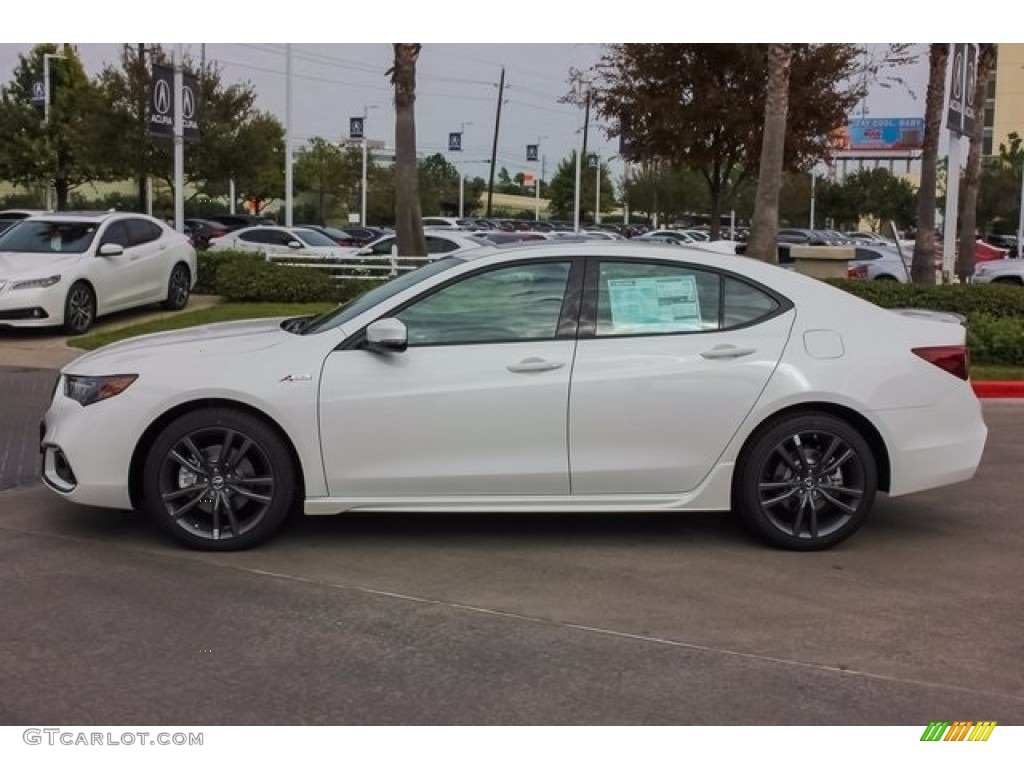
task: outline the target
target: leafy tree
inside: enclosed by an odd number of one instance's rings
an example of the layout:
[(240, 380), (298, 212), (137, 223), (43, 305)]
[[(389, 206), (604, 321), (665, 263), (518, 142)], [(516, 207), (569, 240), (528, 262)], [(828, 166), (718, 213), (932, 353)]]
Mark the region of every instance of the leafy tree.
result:
[(396, 156), (395, 163), (396, 185), (396, 239), (400, 253), (425, 254), (426, 250), (419, 196), (416, 145), (415, 107), (416, 93), (416, 65), (422, 44), (402, 44), (394, 43), (394, 63), (389, 72), (395, 93), (396, 121)]
[(297, 152), (294, 164), (295, 187), (298, 191), (311, 193), (316, 199), (316, 220), (319, 224), (324, 225), (332, 208), (347, 192), (356, 188), (361, 181), (361, 155), (357, 149), (346, 153), (339, 146), (320, 137), (315, 137)]
[(788, 96), (792, 51), (792, 44), (777, 43), (769, 46), (767, 60), (766, 93), (762, 147), (753, 220), (747, 254), (754, 258), (771, 263), (778, 263), (777, 241), (779, 210), (779, 193), (781, 188), (788, 110)]
[(850, 189), (850, 194), (857, 207), (858, 219), (868, 219), (868, 225), (872, 231), (878, 231), (882, 225), (891, 220), (896, 222), (898, 228), (909, 226), (914, 220), (917, 192), (907, 180), (895, 176), (884, 168), (862, 169), (844, 178), (844, 185)]
[(986, 160), (981, 171), (978, 205), (978, 218), (986, 231), (996, 231), (1003, 233), (1014, 232), (1019, 211), (1022, 166), (1024, 168), (1024, 143), (1019, 133), (1013, 132), (1008, 135), (1009, 144), (1000, 144), (998, 154)]
[(921, 176), (918, 200), (917, 228), (912, 263), (911, 276), (914, 283), (928, 283), (934, 280), (936, 180), (939, 136), (941, 131), (945, 93), (945, 80), (949, 49), (949, 43), (933, 44), (929, 48), (929, 77), (926, 95), (925, 116), (925, 128), (923, 145)]
[[(970, 145), (961, 194), (961, 212), (958, 254), (956, 264), (956, 273), (962, 281), (967, 282), (972, 278), (974, 271), (974, 244), (976, 239), (978, 200), (984, 130), (983, 109), (979, 109), (975, 122), (974, 132), (970, 139)], [(980, 43), (978, 53), (974, 101), (974, 105), (984, 106), (990, 73), (995, 59), (995, 43)]]
[(270, 113), (258, 112), (239, 128), (235, 138), (237, 155), (247, 160), (234, 165), (233, 174), (238, 194), (251, 203), (256, 213), (261, 212), (269, 202), (284, 197), (284, 164), (285, 160), (284, 129), (280, 121)]
[(461, 179), (458, 169), (446, 160), (442, 154), (436, 153), (420, 161), (419, 166), (419, 185), (421, 210), (431, 212), (454, 214), (458, 211), (459, 187)]
[[(629, 160), (658, 160), (699, 171), (707, 183), (712, 229), (716, 235), (721, 214), (756, 172), (763, 134), (768, 45), (761, 44), (616, 44), (609, 47), (595, 70), (594, 102), (599, 113), (611, 122), (610, 135), (626, 134)], [(845, 124), (847, 114), (864, 92), (863, 80), (856, 79), (860, 50), (851, 44), (793, 44), (788, 99), (797, 106), (787, 124), (783, 168), (795, 169), (827, 154), (827, 138), (836, 126)]]
[(50, 58), (50, 101), (48, 121), (44, 121), (44, 107), (31, 104), (33, 80), (43, 77), (45, 54), (58, 54), (57, 45), (47, 43), (34, 46), (27, 56), (21, 54), (12, 80), (0, 90), (0, 178), (25, 186), (45, 180), (55, 190), (57, 209), (66, 209), (70, 191), (82, 184), (108, 178), (103, 158), (112, 148), (97, 140), (96, 115), (102, 112), (102, 103), (98, 90), (86, 75), (76, 49), (66, 45), (58, 58)]
[(649, 218), (656, 217), (659, 222), (687, 219), (692, 213), (706, 211), (708, 198), (706, 184), (698, 172), (687, 169), (676, 169), (663, 164), (647, 163), (632, 169), (624, 185), (623, 198), (628, 201), (632, 212), (645, 215)]
[[(565, 218), (572, 219), (575, 200), (575, 167), (577, 152), (575, 149), (569, 156), (560, 162), (548, 186), (549, 214), (552, 218)], [(597, 198), (597, 169), (587, 168), (585, 163), (582, 173), (580, 193), (580, 221), (584, 221), (589, 210), (590, 220), (594, 220), (593, 213)], [(610, 170), (606, 163), (601, 163), (601, 211), (611, 210), (615, 205), (615, 195)]]

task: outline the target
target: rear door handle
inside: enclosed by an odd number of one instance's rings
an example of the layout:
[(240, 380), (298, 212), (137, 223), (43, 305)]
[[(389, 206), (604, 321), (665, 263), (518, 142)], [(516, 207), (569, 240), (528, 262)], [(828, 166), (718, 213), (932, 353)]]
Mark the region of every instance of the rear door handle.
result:
[(706, 359), (724, 359), (737, 358), (749, 355), (755, 353), (757, 348), (745, 348), (727, 345), (718, 345), (699, 354)]
[(528, 357), (518, 363), (507, 366), (508, 371), (515, 373), (531, 373), (544, 372), (558, 369), (566, 365), (562, 362), (552, 361), (536, 357)]

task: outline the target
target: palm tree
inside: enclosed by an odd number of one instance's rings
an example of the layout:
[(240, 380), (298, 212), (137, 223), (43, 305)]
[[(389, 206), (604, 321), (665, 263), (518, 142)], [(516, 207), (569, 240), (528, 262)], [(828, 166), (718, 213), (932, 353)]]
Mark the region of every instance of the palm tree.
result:
[(767, 78), (764, 128), (760, 165), (750, 237), (747, 254), (754, 258), (775, 264), (778, 260), (777, 243), (779, 204), (779, 194), (781, 186), (787, 124), (789, 83), (792, 54), (792, 44), (769, 44), (767, 56)]
[(984, 139), (984, 107), (989, 77), (995, 58), (995, 44), (979, 43), (974, 99), (976, 113), (974, 129), (971, 140), (967, 163), (963, 178), (958, 256), (956, 264), (956, 273), (963, 282), (970, 281), (974, 271), (974, 248), (977, 223), (977, 206), (983, 143)]
[(396, 183), (396, 237), (399, 253), (405, 255), (426, 255), (426, 250), (419, 197), (415, 120), (416, 63), (422, 44), (395, 44), (394, 48), (394, 65), (388, 72), (395, 90), (396, 122), (396, 157), (395, 161)]
[(925, 128), (921, 175), (918, 204), (917, 229), (911, 271), (913, 283), (934, 283), (935, 228), (935, 211), (938, 146), (942, 123), (942, 113), (945, 97), (945, 81), (949, 50), (949, 43), (932, 44), (929, 48), (929, 77), (926, 95)]

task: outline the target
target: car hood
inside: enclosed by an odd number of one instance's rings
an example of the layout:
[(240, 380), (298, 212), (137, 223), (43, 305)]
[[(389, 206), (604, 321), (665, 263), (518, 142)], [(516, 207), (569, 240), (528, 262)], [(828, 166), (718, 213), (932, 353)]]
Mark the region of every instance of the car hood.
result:
[(83, 255), (75, 253), (61, 254), (10, 252), (0, 251), (0, 280), (39, 277), (43, 277), (58, 273), (76, 263)]
[(271, 348), (296, 337), (280, 328), (284, 318), (244, 320), (210, 324), (187, 329), (151, 334), (111, 344), (77, 359), (64, 368), (64, 373), (109, 373), (115, 370), (132, 371), (147, 360), (158, 359), (165, 364), (167, 360), (175, 358), (210, 357), (215, 356), (221, 359), (227, 356), (254, 352)]

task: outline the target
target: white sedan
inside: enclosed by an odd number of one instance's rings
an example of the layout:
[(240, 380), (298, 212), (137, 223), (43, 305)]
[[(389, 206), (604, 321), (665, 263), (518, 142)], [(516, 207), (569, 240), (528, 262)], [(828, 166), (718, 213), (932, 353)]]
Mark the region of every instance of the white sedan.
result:
[[(399, 255), (404, 258), (413, 257), (436, 259), (445, 257), (482, 246), (482, 242), (471, 233), (445, 232), (437, 230), (431, 230), (424, 233), (427, 254), (404, 253)], [(358, 257), (387, 256), (391, 255), (393, 249), (397, 249), (397, 237), (394, 233), (381, 237), (356, 251)]]
[(61, 326), (70, 335), (87, 331), (98, 316), (125, 309), (160, 302), (171, 311), (185, 308), (196, 279), (196, 253), (187, 237), (154, 218), (138, 214), (100, 213), (55, 213), (26, 218), (0, 234), (0, 327), (32, 327)]
[(481, 247), (429, 263), (319, 317), (240, 321), (122, 341), (78, 359), (64, 369), (43, 426), (44, 481), (57, 494), (84, 505), (145, 509), (159, 526), (189, 547), (217, 550), (246, 548), (269, 538), (294, 508), (316, 516), (352, 511), (581, 512), (735, 510), (770, 544), (794, 550), (824, 549), (849, 537), (865, 520), (879, 491), (897, 496), (967, 480), (975, 474), (988, 433), (968, 376), (964, 326), (889, 312), (816, 280), (756, 260), (670, 246), (592, 242), (543, 244), (511, 249)]
[(255, 251), (270, 257), (290, 257), (320, 259), (349, 257), (356, 252), (357, 248), (340, 246), (326, 235), (315, 230), (301, 227), (255, 226), (232, 231), (221, 237), (212, 240), (208, 250), (214, 252), (229, 250)]
[(973, 281), (977, 283), (994, 283), (1015, 286), (1024, 286), (1024, 259), (1007, 259), (979, 262), (975, 267)]

